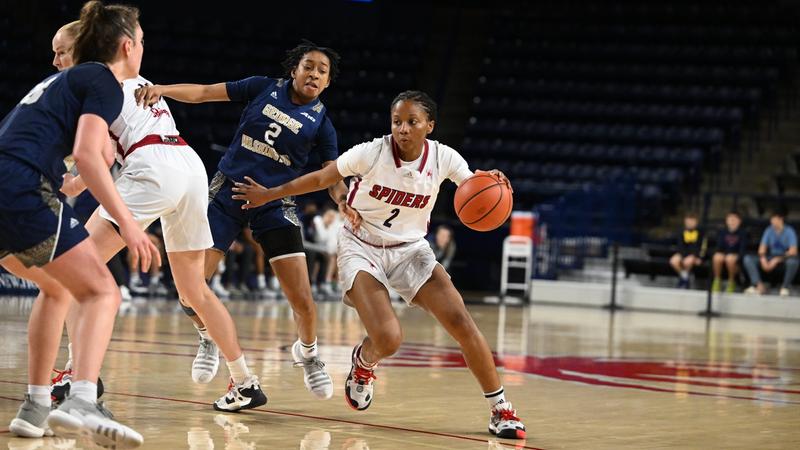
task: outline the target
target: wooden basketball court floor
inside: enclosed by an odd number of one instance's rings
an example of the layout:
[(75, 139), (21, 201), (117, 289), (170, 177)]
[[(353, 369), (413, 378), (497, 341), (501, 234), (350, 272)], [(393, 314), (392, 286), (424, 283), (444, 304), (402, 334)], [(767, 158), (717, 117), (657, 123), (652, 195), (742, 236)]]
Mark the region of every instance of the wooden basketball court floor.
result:
[[(399, 353), (378, 368), (374, 404), (365, 412), (353, 411), (344, 403), (343, 392), (351, 348), (364, 335), (354, 311), (339, 303), (319, 303), (320, 349), (336, 385), (334, 399), (316, 401), (303, 387), (301, 369), (292, 367), (288, 348), (295, 338), (289, 307), (283, 302), (235, 302), (227, 303), (238, 325), (243, 346), (270, 399), (267, 406), (241, 414), (219, 414), (209, 404), (224, 392), (227, 384), (224, 364), (210, 385), (196, 385), (190, 379), (190, 366), (196, 350), (196, 335), (188, 319), (176, 309), (175, 300), (145, 301), (120, 313), (102, 374), (108, 393), (102, 398), (117, 417), (144, 434), (146, 449), (352, 449), (734, 449), (800, 449), (800, 327), (799, 323), (721, 318), (710, 320), (694, 316), (631, 312), (609, 313), (601, 310), (543, 306), (523, 307), (469, 306), (495, 353), (507, 394), (529, 429), (526, 441), (499, 440), (487, 433), (487, 408), (477, 383), (473, 380), (451, 338), (421, 310), (398, 305), (397, 310), (405, 329), (405, 343)], [(0, 298), (0, 449), (52, 449), (93, 448), (89, 441), (53, 438), (25, 440), (11, 436), (6, 428), (18, 409), (25, 387), (26, 324), (31, 298)], [(63, 365), (65, 350), (57, 363)]]

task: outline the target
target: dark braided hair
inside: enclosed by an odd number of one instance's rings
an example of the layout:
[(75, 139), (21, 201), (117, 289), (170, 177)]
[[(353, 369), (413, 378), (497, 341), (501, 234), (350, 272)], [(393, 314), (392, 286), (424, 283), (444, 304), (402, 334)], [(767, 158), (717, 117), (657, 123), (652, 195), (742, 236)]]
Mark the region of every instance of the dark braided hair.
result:
[(286, 58), (282, 61), (282, 66), (286, 72), (286, 75), (291, 79), (291, 72), (298, 66), (304, 55), (313, 51), (317, 51), (326, 55), (330, 62), (329, 77), (330, 81), (334, 81), (338, 75), (339, 71), (339, 67), (340, 55), (334, 50), (328, 47), (321, 47), (307, 39), (303, 39), (300, 44), (286, 52)]
[(437, 105), (433, 99), (425, 93), (421, 91), (411, 90), (403, 91), (395, 97), (391, 104), (391, 110), (401, 101), (411, 101), (417, 103), (427, 113), (429, 121), (435, 121), (437, 117)]
[(76, 64), (91, 61), (107, 63), (112, 62), (117, 52), (120, 39), (125, 36), (135, 40), (135, 35), (140, 11), (134, 7), (122, 5), (104, 5), (101, 1), (93, 0), (85, 3), (81, 10), (79, 30), (73, 48), (73, 57)]

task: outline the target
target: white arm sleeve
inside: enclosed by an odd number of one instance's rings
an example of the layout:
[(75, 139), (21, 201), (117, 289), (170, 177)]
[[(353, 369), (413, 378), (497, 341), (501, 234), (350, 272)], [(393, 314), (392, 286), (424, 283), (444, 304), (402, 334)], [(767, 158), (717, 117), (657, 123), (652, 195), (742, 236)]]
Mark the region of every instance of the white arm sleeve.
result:
[(467, 163), (463, 157), (454, 149), (448, 146), (439, 143), (440, 161), (440, 172), (444, 177), (453, 181), (456, 185), (460, 185), (465, 180), (473, 175), (473, 173), (469, 168)]
[(359, 144), (351, 148), (338, 157), (336, 161), (338, 171), (343, 177), (356, 176), (362, 176), (368, 172), (375, 163), (380, 152), (381, 147), (380, 140), (377, 139), (372, 141)]

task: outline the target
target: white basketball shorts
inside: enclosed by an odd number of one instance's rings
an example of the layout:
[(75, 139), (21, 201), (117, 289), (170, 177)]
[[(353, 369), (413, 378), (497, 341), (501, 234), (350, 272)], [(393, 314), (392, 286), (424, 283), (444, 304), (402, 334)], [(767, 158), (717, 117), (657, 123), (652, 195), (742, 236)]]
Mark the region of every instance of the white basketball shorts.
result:
[[(350, 290), (359, 271), (363, 271), (371, 275), (385, 286), (397, 292), (407, 304), (411, 305), (414, 298), (419, 290), (430, 278), (437, 262), (428, 242), (424, 239), (392, 247), (375, 246), (365, 242), (356, 237), (347, 228), (342, 228), (339, 233), (338, 248), (338, 267), (340, 288), (345, 295)], [(345, 298), (345, 303), (350, 303)]]
[[(127, 157), (121, 173), (115, 184), (124, 202), (130, 210), (134, 218), (144, 229), (157, 219), (161, 219), (166, 251), (171, 252), (202, 250), (212, 247), (213, 242), (207, 217), (208, 199), (208, 181), (204, 165), (199, 157), (191, 147), (153, 144), (141, 147)], [(101, 205), (99, 211), (100, 217), (116, 223)]]

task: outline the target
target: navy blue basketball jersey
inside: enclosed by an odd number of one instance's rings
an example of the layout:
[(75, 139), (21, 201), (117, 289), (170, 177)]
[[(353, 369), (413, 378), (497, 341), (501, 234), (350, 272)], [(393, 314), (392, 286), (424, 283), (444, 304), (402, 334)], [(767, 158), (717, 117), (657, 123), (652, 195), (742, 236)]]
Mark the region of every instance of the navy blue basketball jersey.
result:
[(325, 107), (318, 99), (306, 105), (296, 105), (291, 102), (289, 89), (291, 80), (255, 76), (226, 84), (228, 96), (233, 101), (248, 102), (242, 116), (232, 143), (218, 166), (219, 172), (236, 181), (242, 181), (245, 175), (268, 187), (275, 187), (298, 177), (307, 163), (311, 152), (318, 152), (320, 162), (333, 161), (339, 156), (335, 129), (325, 113)]
[(47, 177), (56, 188), (61, 186), (63, 173), (67, 170), (62, 159), (71, 154), (79, 117), (83, 114), (96, 114), (110, 125), (120, 113), (123, 102), (123, 94), (119, 83), (106, 65), (91, 62), (82, 64), (49, 77), (34, 87), (0, 123), (0, 154), (10, 156), (31, 165)]

